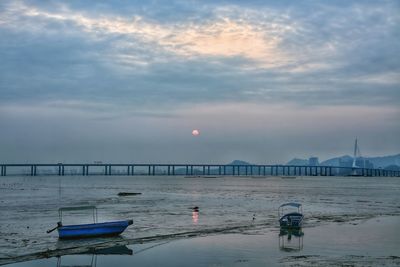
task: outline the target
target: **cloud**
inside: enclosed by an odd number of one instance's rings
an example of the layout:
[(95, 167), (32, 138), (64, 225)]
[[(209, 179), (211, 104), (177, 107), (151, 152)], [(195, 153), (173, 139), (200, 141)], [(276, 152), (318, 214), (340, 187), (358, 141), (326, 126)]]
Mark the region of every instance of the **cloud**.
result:
[[(152, 106), (159, 108), (203, 102), (223, 103), (227, 101), (268, 103), (278, 101), (296, 103), (301, 105), (348, 104), (362, 105), (381, 104), (395, 105), (400, 98), (398, 89), (400, 65), (393, 55), (399, 54), (398, 39), (399, 8), (396, 2), (388, 1), (378, 4), (374, 2), (346, 2), (318, 3), (308, 0), (302, 5), (291, 3), (280, 4), (255, 1), (240, 3), (235, 1), (194, 3), (182, 3), (178, 1), (168, 5), (157, 2), (150, 4), (143, 2), (132, 4), (122, 3), (111, 5), (107, 2), (90, 5), (74, 1), (68, 3), (27, 1), (4, 1), (0, 9), (0, 31), (3, 38), (0, 42), (0, 56), (4, 64), (0, 67), (0, 88), (3, 96), (0, 101), (37, 101), (52, 102), (61, 98), (70, 103), (79, 100), (122, 107), (134, 103), (134, 109), (147, 109)], [(172, 11), (177, 13), (175, 17), (167, 14)]]
[[(27, 20), (29, 25), (39, 21), (46, 24), (45, 28), (54, 23), (67, 27), (72, 24), (83, 31), (92, 34), (93, 38), (101, 38), (105, 35), (122, 35), (144, 43), (155, 45), (160, 49), (185, 57), (205, 56), (232, 57), (238, 56), (248, 58), (267, 66), (280, 65), (286, 60), (284, 53), (278, 49), (279, 43), (282, 35), (289, 30), (292, 30), (290, 25), (277, 23), (264, 27), (266, 25), (254, 25), (245, 19), (235, 20), (219, 14), (215, 20), (198, 23), (173, 24), (163, 25), (156, 22), (148, 21), (143, 17), (136, 15), (131, 18), (99, 16), (95, 18), (87, 15), (83, 12), (74, 12), (68, 9), (65, 5), (61, 5), (59, 12), (50, 12), (18, 2), (4, 14), (10, 20), (4, 19), (1, 24), (11, 27), (15, 27), (15, 15)], [(43, 29), (30, 26), (28, 29), (34, 31)]]

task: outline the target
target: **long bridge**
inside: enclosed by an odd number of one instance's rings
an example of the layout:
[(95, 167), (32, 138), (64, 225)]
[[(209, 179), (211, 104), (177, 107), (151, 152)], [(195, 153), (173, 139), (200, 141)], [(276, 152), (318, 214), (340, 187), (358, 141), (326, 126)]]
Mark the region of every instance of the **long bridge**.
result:
[(60, 176), (71, 175), (80, 175), (84, 176), (95, 175), (125, 175), (130, 176), (141, 175), (154, 176), (158, 175), (173, 176), (247, 176), (314, 176), (353, 176), (400, 177), (400, 171), (371, 168), (350, 167), (328, 166), (318, 166), (276, 165), (235, 165), (227, 164), (223, 165), (219, 164), (137, 164), (133, 163), (121, 164), (94, 163), (90, 164), (84, 163), (68, 164), (64, 163), (50, 164), (0, 164), (0, 176), (19, 175), (35, 176), (50, 175), (56, 175)]

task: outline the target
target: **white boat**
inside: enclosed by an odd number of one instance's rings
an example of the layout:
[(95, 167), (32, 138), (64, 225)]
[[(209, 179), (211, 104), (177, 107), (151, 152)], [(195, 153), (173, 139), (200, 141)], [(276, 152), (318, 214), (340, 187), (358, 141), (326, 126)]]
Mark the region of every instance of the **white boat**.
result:
[[(302, 213), (302, 204), (298, 203), (290, 202), (291, 203), (286, 203), (281, 205), (278, 210), (278, 212), (280, 227), (293, 228), (299, 228), (302, 226), (303, 218), (304, 217)], [(288, 213), (285, 212), (285, 207), (290, 207), (297, 208), (297, 212), (293, 211)]]

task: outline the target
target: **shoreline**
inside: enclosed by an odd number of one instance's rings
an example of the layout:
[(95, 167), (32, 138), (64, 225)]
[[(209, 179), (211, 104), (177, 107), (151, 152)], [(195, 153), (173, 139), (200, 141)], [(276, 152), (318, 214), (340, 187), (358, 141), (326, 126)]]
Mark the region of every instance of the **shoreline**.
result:
[[(186, 240), (201, 239), (213, 239), (216, 237), (219, 239), (225, 239), (232, 235), (238, 235), (245, 239), (249, 236), (256, 237), (270, 236), (279, 232), (279, 227), (271, 227), (265, 222), (259, 222), (248, 225), (240, 225), (214, 228), (163, 235), (157, 235), (145, 237), (128, 239), (121, 237), (90, 245), (77, 246), (59, 249), (60, 248), (9, 258), (4, 258), (0, 259), (0, 265), (4, 265), (28, 262), (36, 260), (58, 257), (75, 254), (92, 253), (97, 250), (105, 249), (120, 246), (136, 246), (164, 242), (182, 242)], [(381, 226), (373, 221), (380, 221), (395, 220), (400, 221), (400, 215), (383, 215), (381, 216), (376, 216), (353, 219), (345, 221), (327, 221), (326, 223), (317, 225), (309, 224), (302, 228), (306, 232), (316, 232), (327, 227), (340, 228), (345, 228), (351, 226), (358, 226), (363, 227), (367, 224), (373, 224), (375, 230)], [(300, 261), (305, 263), (297, 266), (306, 266), (320, 260), (327, 262), (332, 259), (328, 257), (319, 255), (295, 255), (281, 259), (282, 263), (289, 264)], [(384, 258), (383, 260), (392, 260), (400, 264), (400, 255), (386, 255), (393, 258)], [(345, 257), (343, 261), (351, 261), (353, 260)], [(357, 227), (353, 230), (357, 231)]]

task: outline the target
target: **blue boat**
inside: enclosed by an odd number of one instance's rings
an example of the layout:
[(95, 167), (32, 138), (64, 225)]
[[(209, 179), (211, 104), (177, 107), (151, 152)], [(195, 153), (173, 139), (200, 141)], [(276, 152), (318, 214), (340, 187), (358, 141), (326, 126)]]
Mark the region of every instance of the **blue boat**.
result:
[[(281, 205), (278, 210), (278, 212), (280, 227), (289, 228), (301, 228), (303, 220), (302, 208), (302, 204), (298, 203), (290, 202), (291, 203), (286, 203)], [(297, 212), (284, 213), (284, 207), (292, 207), (297, 208)]]
[[(60, 239), (68, 239), (87, 238), (94, 237), (115, 236), (121, 234), (127, 227), (134, 222), (131, 220), (116, 221), (99, 223), (97, 221), (97, 208), (94, 206), (80, 206), (78, 207), (65, 207), (59, 209), (59, 216), (60, 220), (55, 228), (46, 232), (49, 233), (57, 229)], [(93, 219), (94, 223), (88, 224), (64, 225), (62, 223), (62, 218), (63, 212), (68, 211), (80, 211), (82, 210), (92, 210), (93, 214)]]

